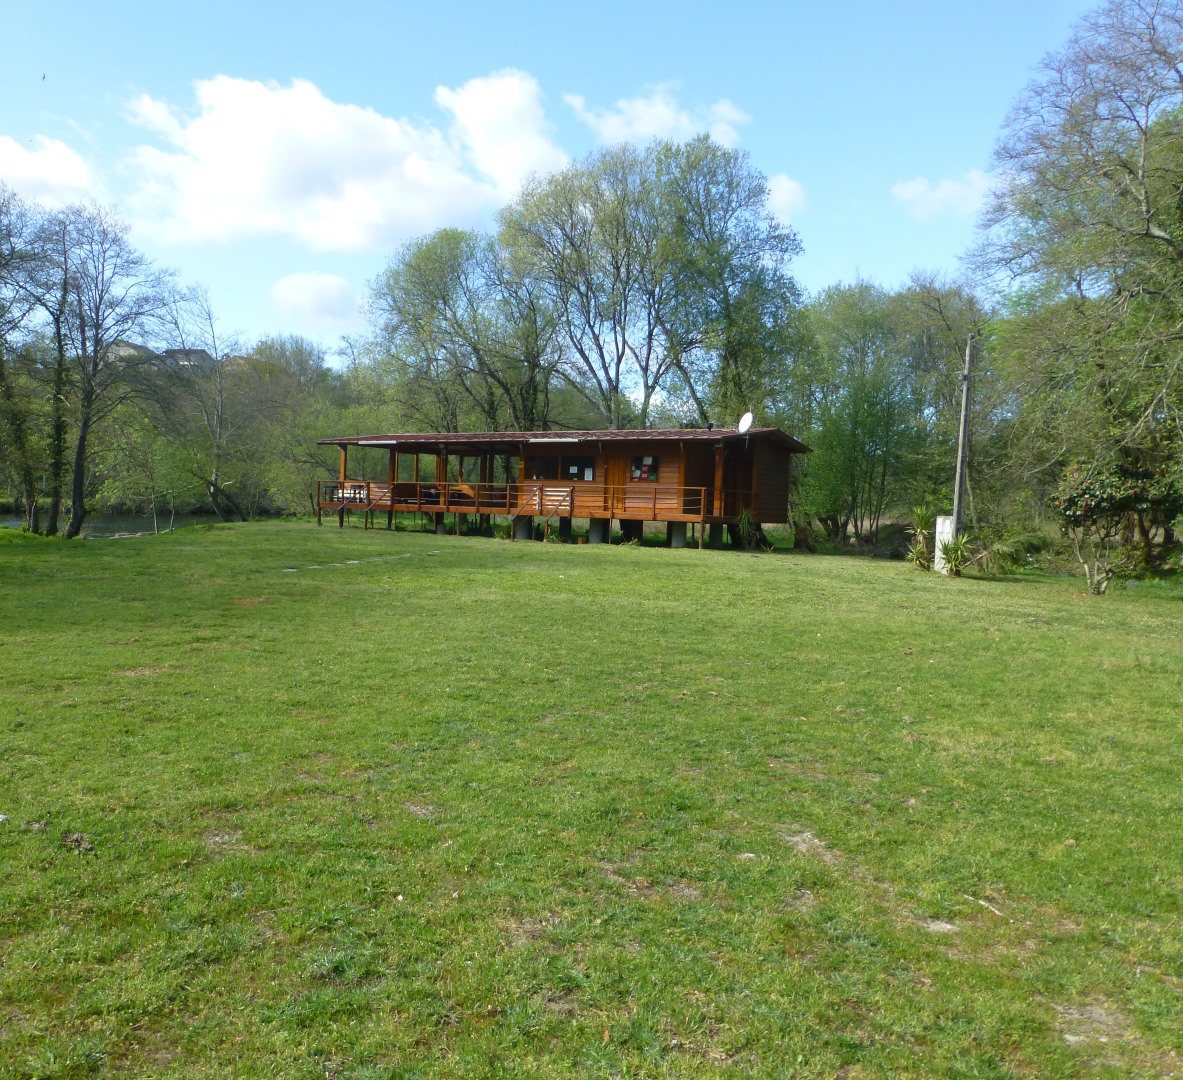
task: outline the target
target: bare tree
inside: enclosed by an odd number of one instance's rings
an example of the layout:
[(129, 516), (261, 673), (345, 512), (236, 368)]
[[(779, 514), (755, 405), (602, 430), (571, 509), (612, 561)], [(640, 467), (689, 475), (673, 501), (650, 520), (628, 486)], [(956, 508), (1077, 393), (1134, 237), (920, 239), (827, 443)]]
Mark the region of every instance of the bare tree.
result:
[(166, 436), (187, 448), (193, 476), (201, 483), (217, 515), (223, 519), (244, 516), (222, 473), (239, 432), (242, 419), (230, 402), (229, 368), (240, 348), (237, 341), (223, 337), (206, 291), (198, 286), (180, 295), (161, 312), (172, 347), (162, 352), (161, 376), (155, 383), (159, 425)]
[(63, 333), (74, 367), (76, 431), (71, 490), (71, 515), (64, 534), (68, 539), (79, 535), (87, 513), (85, 503), (89, 440), (92, 429), (135, 390), (135, 378), (142, 368), (160, 363), (156, 352), (130, 344), (133, 337), (154, 337), (172, 301), (171, 275), (158, 269), (130, 244), (126, 227), (107, 210), (94, 205), (73, 207), (64, 214), (63, 247), (68, 259), (66, 282), (68, 301)]
[[(1075, 454), (1162, 459), (1183, 442), (1183, 218), (1183, 7), (1175, 0), (1110, 0), (1080, 23), (1065, 48), (1047, 59), (1010, 114), (996, 157), (1002, 179), (988, 214), (984, 265), (1025, 292), (1014, 305), (1016, 350), (1026, 400), (1049, 406), (1039, 411), (1051, 424), (1046, 442), (1061, 441), (1057, 457)], [(1080, 425), (1085, 414), (1095, 415), (1095, 424)]]
[(502, 212), (502, 241), (527, 273), (547, 290), (560, 318), (568, 361), (562, 371), (568, 382), (599, 410), (609, 427), (621, 427), (630, 411), (630, 393), (639, 400), (639, 419), (643, 425), (652, 399), (674, 362), (664, 339), (662, 309), (672, 302), (664, 262), (666, 255), (654, 184), (654, 148), (642, 151), (628, 145), (600, 151), (583, 162), (527, 185), (515, 203)]

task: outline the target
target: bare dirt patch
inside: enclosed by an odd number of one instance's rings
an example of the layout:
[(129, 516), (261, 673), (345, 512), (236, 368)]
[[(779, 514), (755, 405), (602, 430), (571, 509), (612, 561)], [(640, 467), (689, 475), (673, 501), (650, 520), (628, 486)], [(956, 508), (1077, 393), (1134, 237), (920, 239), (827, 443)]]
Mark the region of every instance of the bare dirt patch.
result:
[(560, 916), (554, 912), (548, 912), (538, 919), (533, 918), (511, 919), (506, 921), (505, 928), (512, 943), (519, 947), (531, 942), (542, 939), (553, 929), (562, 923)]
[(1131, 1040), (1135, 1033), (1131, 1020), (1122, 1012), (1110, 1003), (1100, 1000), (1072, 1006), (1056, 1005), (1061, 1033), (1065, 1042), (1071, 1046), (1089, 1043), (1105, 1043)]
[(648, 880), (642, 877), (628, 877), (620, 872), (624, 867), (608, 861), (600, 861), (598, 865), (605, 878), (614, 884), (623, 886), (632, 898), (651, 899), (657, 896), (657, 891)]
[(229, 852), (247, 854), (258, 854), (258, 849), (242, 842), (242, 830), (222, 830), (208, 832), (203, 839), (208, 849), (216, 853), (222, 853)]
[(436, 820), (440, 815), (441, 811), (435, 806), (422, 802), (411, 800), (403, 803), (403, 809), (413, 816), (423, 820)]
[(94, 854), (95, 848), (87, 835), (79, 832), (63, 833), (62, 840), (63, 844), (79, 855), (88, 854)]
[(816, 906), (817, 900), (815, 896), (810, 890), (803, 888), (797, 888), (786, 898), (785, 907), (791, 910), (806, 911)]
[(931, 918), (919, 920), (918, 925), (929, 932), (943, 934), (952, 933), (956, 932), (959, 928), (957, 924), (944, 920)]
[(799, 830), (796, 826), (791, 826), (781, 833), (782, 838), (799, 854), (815, 858), (828, 865), (834, 865), (841, 860), (841, 853), (829, 847), (825, 842), (818, 838), (811, 831)]

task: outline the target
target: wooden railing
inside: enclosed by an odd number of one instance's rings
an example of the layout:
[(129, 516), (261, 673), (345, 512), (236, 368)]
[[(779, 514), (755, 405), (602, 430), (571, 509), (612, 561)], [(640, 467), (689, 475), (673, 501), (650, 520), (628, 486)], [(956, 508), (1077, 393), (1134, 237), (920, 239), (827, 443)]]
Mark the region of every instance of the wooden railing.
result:
[(706, 487), (637, 483), (614, 485), (592, 483), (564, 484), (553, 481), (524, 481), (512, 484), (388, 482), (347, 480), (318, 482), (317, 500), (319, 509), (439, 513), (486, 514), (511, 516), (580, 517), (701, 522), (713, 518), (734, 516), (751, 503), (751, 491), (723, 491), (717, 509), (714, 490)]
[(572, 485), (563, 487), (541, 484), (537, 486), (526, 486), (516, 507), (511, 516), (511, 523), (520, 517), (542, 516), (544, 535), (548, 534), (551, 520), (556, 517), (574, 517), (576, 487)]

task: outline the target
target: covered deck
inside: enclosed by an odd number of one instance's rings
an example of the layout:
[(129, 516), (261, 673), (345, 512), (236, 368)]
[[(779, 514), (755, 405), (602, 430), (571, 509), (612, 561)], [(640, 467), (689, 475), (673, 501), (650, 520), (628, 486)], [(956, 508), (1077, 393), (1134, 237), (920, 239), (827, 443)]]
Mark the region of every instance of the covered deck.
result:
[[(671, 543), (684, 542), (686, 524), (697, 523), (701, 546), (704, 528), (734, 523), (748, 510), (754, 520), (768, 523), (787, 521), (789, 457), (809, 448), (775, 428), (740, 431), (729, 429), (630, 430), (562, 432), (429, 434), (411, 433), (321, 440), (340, 449), (339, 477), (317, 483), (318, 522), (325, 511), (337, 513), (340, 525), (349, 511), (363, 512), (367, 526), (383, 511), (391, 527), (395, 513), (433, 514), (442, 532), (444, 514), (454, 514), (457, 532), (466, 518), (508, 517), (513, 537), (531, 536), (537, 519), (546, 531), (555, 522), (567, 533), (573, 518), (588, 519), (591, 542), (606, 539), (612, 520), (638, 535), (643, 521), (670, 522)], [(358, 447), (387, 452), (385, 479), (350, 475), (350, 450)]]

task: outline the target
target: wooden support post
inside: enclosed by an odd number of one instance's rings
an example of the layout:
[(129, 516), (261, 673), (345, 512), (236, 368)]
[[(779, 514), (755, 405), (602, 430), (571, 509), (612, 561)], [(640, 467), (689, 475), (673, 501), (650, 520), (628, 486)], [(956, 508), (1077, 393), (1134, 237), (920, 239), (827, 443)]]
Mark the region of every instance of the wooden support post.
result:
[(343, 528), (345, 517), (345, 485), (347, 477), (347, 444), (339, 444), (340, 452), (338, 496), (340, 500), (340, 504), (338, 512), (339, 528)]
[(397, 476), (397, 453), (393, 448), (389, 451), (388, 474), (388, 488), (387, 495), (389, 503), (387, 527), (388, 531), (392, 529), (394, 510), (394, 488)]
[(723, 495), (722, 491), (723, 479), (723, 464), (724, 448), (721, 444), (716, 447), (712, 516), (719, 517), (723, 514)]

